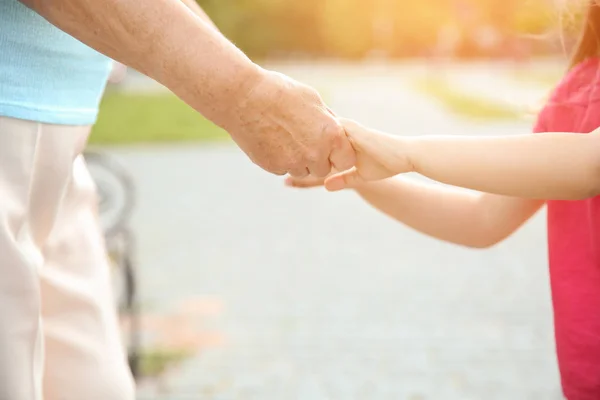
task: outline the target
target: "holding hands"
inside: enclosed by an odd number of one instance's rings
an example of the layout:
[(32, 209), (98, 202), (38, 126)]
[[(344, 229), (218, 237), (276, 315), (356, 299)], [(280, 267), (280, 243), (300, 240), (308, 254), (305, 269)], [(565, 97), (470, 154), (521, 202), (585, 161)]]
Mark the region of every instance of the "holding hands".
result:
[(344, 129), (315, 90), (282, 74), (261, 69), (258, 76), (253, 79), (245, 93), (239, 95), (234, 107), (229, 108), (221, 123), (241, 149), (246, 153), (253, 162), (269, 172), (280, 175), (289, 174), (297, 178), (302, 178), (307, 176), (326, 177), (333, 167), (343, 171), (355, 165), (355, 154), (345, 134)]
[(388, 178), (401, 173), (411, 172), (414, 170), (408, 154), (407, 140), (364, 127), (358, 123), (349, 119), (339, 119), (356, 154), (356, 163), (354, 167), (341, 172), (334, 170), (326, 179), (314, 176), (300, 177), (287, 177), (286, 184), (293, 187), (306, 188), (324, 185), (330, 191), (337, 191), (348, 188), (354, 188), (364, 183)]
[(600, 159), (597, 152), (600, 147), (600, 128), (586, 135), (563, 132), (555, 132), (502, 136), (435, 135), (413, 136), (394, 136), (368, 128), (348, 119), (340, 119), (345, 134), (354, 152), (355, 162), (353, 168), (337, 168), (339, 172), (330, 175), (321, 182), (313, 177), (302, 179), (298, 177), (288, 179), (287, 185), (301, 187), (324, 185), (330, 192), (350, 188), (358, 188), (368, 182), (383, 180), (398, 174), (414, 172), (440, 183), (498, 195), (541, 200), (579, 200), (597, 196), (600, 192)]

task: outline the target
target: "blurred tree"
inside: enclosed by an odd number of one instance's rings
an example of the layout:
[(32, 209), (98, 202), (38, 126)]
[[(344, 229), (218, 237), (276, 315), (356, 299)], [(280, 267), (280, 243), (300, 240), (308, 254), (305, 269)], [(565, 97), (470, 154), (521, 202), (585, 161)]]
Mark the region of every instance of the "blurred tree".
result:
[(430, 52), (436, 47), (440, 31), (451, 22), (457, 19), (456, 14), (452, 8), (450, 2), (443, 0), (430, 0), (426, 1), (415, 1), (410, 3), (410, 7), (408, 7), (406, 2), (391, 1), (391, 8), (389, 11), (394, 21), (394, 41), (391, 53), (394, 56), (423, 56)]
[(436, 0), (418, 1), (396, 0), (197, 0), (224, 33), (228, 37), (251, 57), (256, 59), (272, 56), (301, 55), (349, 58), (360, 58), (375, 50), (394, 57), (426, 55), (434, 49), (440, 37), (450, 27), (462, 38), (458, 51), (459, 56), (493, 55), (484, 43), (492, 43), (494, 35), (499, 35), (501, 44), (511, 40), (521, 40), (527, 34), (538, 34), (547, 32), (561, 24), (552, 0)]
[(327, 52), (338, 57), (355, 58), (364, 56), (372, 48), (373, 40), (373, 11), (375, 2), (359, 0), (321, 0), (323, 4), (322, 12), (320, 16), (321, 31), (323, 32), (323, 38)]
[(323, 43), (318, 26), (321, 1), (317, 0), (289, 1), (285, 0), (199, 0), (199, 3), (212, 18), (223, 33), (250, 56), (257, 58), (265, 57), (273, 53), (292, 52), (301, 52), (317, 54), (323, 52)]

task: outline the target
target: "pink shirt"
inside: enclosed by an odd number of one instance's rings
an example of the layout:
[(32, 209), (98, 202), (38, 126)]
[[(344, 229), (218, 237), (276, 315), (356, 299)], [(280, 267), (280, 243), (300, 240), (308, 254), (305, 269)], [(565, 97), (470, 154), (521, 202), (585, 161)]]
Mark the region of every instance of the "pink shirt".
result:
[[(548, 201), (548, 234), (550, 273), (553, 302), (556, 345), (563, 390), (568, 400), (600, 400), (600, 197), (577, 201)], [(588, 133), (600, 127), (600, 60), (594, 58), (586, 61), (569, 72), (558, 85), (547, 104), (540, 114), (535, 131), (540, 132), (550, 131)], [(563, 157), (572, 157), (569, 153)]]

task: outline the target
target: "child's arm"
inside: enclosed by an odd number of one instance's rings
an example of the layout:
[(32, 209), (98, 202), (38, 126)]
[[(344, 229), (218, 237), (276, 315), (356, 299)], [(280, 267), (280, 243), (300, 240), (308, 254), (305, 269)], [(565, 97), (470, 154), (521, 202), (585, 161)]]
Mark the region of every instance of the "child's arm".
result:
[(329, 178), (326, 185), (331, 191), (353, 186), (362, 181), (379, 179), (405, 172), (414, 171), (440, 182), (485, 192), (517, 197), (543, 199), (584, 199), (600, 194), (600, 130), (589, 134), (557, 133), (545, 133), (500, 137), (469, 137), (453, 136), (397, 137), (370, 130), (346, 119), (345, 124), (347, 133), (352, 141), (358, 156), (357, 168)]
[(435, 185), (414, 182), (404, 179), (396, 179), (392, 178), (359, 186), (356, 190), (371, 205), (391, 217), (423, 233), (438, 239), (470, 247), (483, 248), (491, 246), (508, 237), (533, 215), (544, 203), (543, 201), (517, 198), (484, 193), (473, 193), (464, 189), (443, 187)]
[[(406, 179), (391, 178), (379, 181), (359, 184), (355, 189), (368, 203), (385, 214), (418, 231), (438, 239), (466, 246), (480, 248), (492, 246), (510, 235), (537, 211), (543, 205), (543, 201), (516, 198), (473, 192), (467, 190), (416, 182)], [(323, 179), (311, 178), (299, 179), (290, 177), (287, 181), (288, 185), (296, 187), (308, 187), (322, 185)]]

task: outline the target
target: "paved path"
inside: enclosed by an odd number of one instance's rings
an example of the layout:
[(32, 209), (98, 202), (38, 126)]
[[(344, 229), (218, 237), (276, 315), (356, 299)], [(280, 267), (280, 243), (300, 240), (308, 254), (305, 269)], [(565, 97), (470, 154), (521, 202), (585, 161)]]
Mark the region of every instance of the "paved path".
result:
[[(205, 296), (222, 305), (222, 312), (199, 321), (203, 329), (224, 336), (223, 345), (205, 349), (167, 380), (171, 391), (164, 399), (250, 400), (254, 399), (345, 400), (503, 399), (519, 400), (560, 399), (552, 336), (543, 218), (541, 214), (509, 240), (492, 250), (474, 251), (432, 240), (386, 218), (363, 204), (353, 193), (329, 194), (321, 190), (297, 191), (284, 188), (280, 179), (266, 174), (251, 165), (236, 148), (224, 145), (128, 149), (115, 152), (138, 180), (140, 202), (134, 221), (139, 240), (145, 302), (166, 310), (184, 298)], [(418, 134), (434, 133), (473, 134), (519, 133), (528, 130), (527, 122), (493, 126), (473, 125), (443, 113), (429, 101), (408, 91), (410, 73), (379, 68), (289, 68), (285, 71), (317, 86), (320, 82), (334, 110), (381, 129)], [(152, 388), (140, 388), (140, 399), (156, 399)]]

